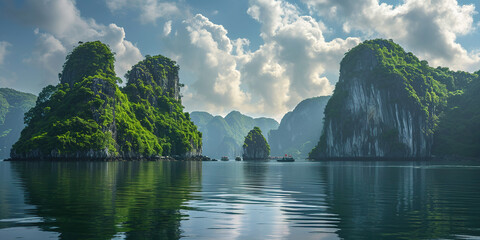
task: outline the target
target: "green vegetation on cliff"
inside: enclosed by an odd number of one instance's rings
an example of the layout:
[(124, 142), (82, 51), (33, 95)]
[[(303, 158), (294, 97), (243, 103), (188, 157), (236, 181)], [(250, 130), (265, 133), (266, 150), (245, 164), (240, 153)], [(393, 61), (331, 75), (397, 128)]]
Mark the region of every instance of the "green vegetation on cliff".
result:
[[(399, 45), (390, 40), (375, 39), (366, 41), (347, 52), (341, 62), (341, 66), (347, 68), (351, 68), (351, 65), (365, 57), (362, 53), (367, 49), (374, 53), (376, 57), (371, 61), (379, 61), (369, 73), (368, 81), (382, 89), (392, 89), (399, 92), (398, 101), (409, 101), (418, 109), (424, 111), (425, 116), (431, 117), (432, 124), (436, 124), (437, 120), (437, 113), (446, 107), (448, 92), (456, 90), (453, 83), (459, 78), (463, 78), (462, 72), (456, 73), (451, 71), (447, 68), (435, 68), (429, 67), (427, 61), (421, 61), (414, 55), (410, 52), (405, 52), (403, 48)], [(327, 105), (325, 114), (335, 113), (335, 109), (341, 104), (344, 97), (342, 82), (339, 82), (339, 86), (336, 86), (335, 93), (332, 97), (332, 103)], [(358, 69), (358, 71), (345, 71), (344, 75), (347, 77), (353, 75), (358, 78), (358, 73), (364, 73), (364, 69)], [(433, 134), (433, 125), (427, 131)], [(452, 89), (447, 89), (447, 82)]]
[(189, 113), (184, 113), (179, 95), (180, 87), (178, 81), (178, 73), (179, 67), (174, 61), (162, 56), (147, 56), (147, 58), (136, 65), (125, 75), (128, 80), (126, 87), (123, 89), (129, 99), (132, 109), (143, 127), (159, 138), (165, 155), (185, 154), (183, 153), (194, 151), (202, 145), (201, 134), (190, 119)]
[[(390, 40), (377, 39), (366, 41), (347, 52), (341, 63), (340, 77), (333, 94), (325, 109), (325, 120), (343, 119), (337, 129), (341, 133), (334, 133), (343, 136), (354, 136), (356, 126), (354, 122), (349, 122), (349, 117), (345, 115), (347, 111), (346, 101), (351, 97), (352, 91), (348, 90), (355, 81), (361, 81), (366, 86), (372, 86), (380, 91), (388, 92), (388, 101), (389, 107), (394, 108), (401, 105), (407, 108), (409, 112), (420, 119), (425, 119), (425, 124), (420, 124), (422, 127), (421, 132), (429, 139), (425, 144), (429, 156), (431, 147), (434, 154), (441, 148), (435, 147), (439, 139), (448, 139), (453, 142), (459, 136), (436, 136), (445, 132), (446, 126), (439, 126), (454, 119), (452, 111), (446, 109), (459, 108), (470, 109), (479, 104), (478, 100), (474, 100), (473, 96), (451, 97), (462, 95), (465, 89), (470, 88), (478, 82), (478, 75), (460, 71), (455, 72), (443, 67), (434, 68), (429, 66), (427, 61), (421, 61), (410, 52), (405, 52), (402, 47)], [(382, 126), (383, 132), (379, 137), (381, 142), (389, 146), (383, 146), (384, 150), (392, 153), (396, 156), (402, 156), (406, 151), (407, 146), (399, 140), (399, 132), (391, 126)], [(315, 158), (325, 153), (327, 146), (327, 139), (324, 132), (317, 146), (310, 152), (310, 157)], [(459, 148), (449, 154), (470, 155)], [(448, 126), (454, 128), (453, 133), (461, 132), (461, 126)], [(470, 122), (469, 117), (465, 115), (465, 120)], [(371, 114), (375, 114), (375, 110), (372, 110)], [(436, 141), (433, 142), (434, 134)], [(456, 98), (465, 100), (455, 100)]]
[(0, 159), (4, 159), (9, 157), (11, 147), (18, 139), (22, 130), (25, 126), (23, 122), (24, 113), (26, 112), (35, 105), (36, 96), (32, 94), (20, 92), (12, 89), (4, 88), (0, 88)]
[[(117, 86), (118, 78), (113, 70), (114, 56), (108, 47), (100, 42), (96, 41), (82, 44), (73, 50), (67, 57), (61, 77), (61, 83), (56, 86), (46, 86), (40, 94), (35, 107), (25, 114), (26, 127), (23, 131), (19, 141), (13, 146), (12, 157), (17, 158), (58, 157), (81, 158), (100, 158), (117, 157), (132, 158), (149, 157), (161, 155), (176, 155), (195, 154), (201, 151), (201, 135), (189, 119), (188, 113), (184, 113), (180, 101), (164, 94), (170, 90), (155, 86), (152, 81), (145, 85), (141, 77), (133, 79), (128, 77), (127, 87), (123, 90)], [(158, 71), (164, 72), (178, 71), (178, 67), (174, 68), (166, 68), (162, 66), (157, 66)], [(139, 89), (155, 89), (147, 93), (132, 91), (135, 86)], [(157, 58), (167, 59), (161, 56)]]
[(440, 122), (434, 136), (434, 144), (433, 153), (437, 155), (457, 155), (480, 158), (480, 80), (477, 79), (463, 91), (459, 91), (452, 94), (448, 101), (448, 108), (440, 117)]
[(265, 159), (269, 156), (270, 152), (270, 147), (263, 135), (261, 129), (258, 127), (254, 127), (248, 134), (245, 138), (243, 146), (243, 159)]
[(108, 46), (98, 41), (94, 42), (89, 42), (78, 46), (66, 57), (66, 61), (63, 66), (63, 71), (59, 74), (60, 82), (63, 83), (67, 83), (71, 86), (87, 77), (92, 76), (99, 75), (112, 80), (120, 80), (116, 76), (114, 69), (114, 55)]

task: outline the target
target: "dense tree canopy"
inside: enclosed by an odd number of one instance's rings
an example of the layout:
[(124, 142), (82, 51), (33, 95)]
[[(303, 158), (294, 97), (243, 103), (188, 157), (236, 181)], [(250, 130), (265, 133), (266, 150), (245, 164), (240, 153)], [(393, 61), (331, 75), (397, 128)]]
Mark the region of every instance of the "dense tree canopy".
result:
[(269, 156), (270, 152), (270, 147), (263, 135), (261, 129), (258, 127), (254, 127), (248, 134), (245, 138), (245, 140), (243, 146), (244, 151), (243, 158), (246, 159), (265, 159)]
[[(190, 121), (188, 113), (183, 113), (183, 107), (178, 100), (162, 93), (170, 91), (163, 86), (153, 86), (153, 82), (147, 85), (142, 83), (142, 79), (128, 79), (127, 87), (123, 90), (117, 86), (118, 79), (115, 74), (113, 67), (114, 58), (108, 46), (97, 41), (84, 43), (77, 47), (68, 55), (61, 77), (61, 83), (56, 86), (46, 86), (40, 94), (35, 106), (25, 116), (26, 127), (23, 131), (20, 139), (13, 147), (13, 157), (78, 157), (95, 158), (118, 157), (134, 158), (164, 155), (183, 155), (193, 153), (199, 153), (201, 148), (201, 134), (197, 130), (195, 125)], [(179, 74), (170, 72), (179, 69), (160, 66), (156, 66), (157, 71), (173, 75)], [(148, 95), (142, 95), (137, 92), (127, 90), (136, 87), (140, 89), (157, 89)], [(149, 99), (155, 98), (154, 105)], [(167, 59), (160, 55), (158, 58)]]

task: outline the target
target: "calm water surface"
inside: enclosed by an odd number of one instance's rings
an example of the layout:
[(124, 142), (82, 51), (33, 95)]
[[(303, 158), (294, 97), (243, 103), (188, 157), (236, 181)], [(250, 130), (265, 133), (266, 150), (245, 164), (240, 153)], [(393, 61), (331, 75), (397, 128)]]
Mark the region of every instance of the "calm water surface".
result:
[(288, 163), (266, 162), (167, 162), (0, 162), (0, 239), (225, 239), (480, 239), (480, 162), (300, 162)]

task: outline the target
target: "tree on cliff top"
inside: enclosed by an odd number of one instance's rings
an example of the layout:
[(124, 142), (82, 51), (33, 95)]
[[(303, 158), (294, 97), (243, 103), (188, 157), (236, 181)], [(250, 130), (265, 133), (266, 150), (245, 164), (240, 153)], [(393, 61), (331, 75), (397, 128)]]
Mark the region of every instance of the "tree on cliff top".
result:
[(108, 46), (99, 41), (92, 42), (83, 43), (78, 46), (70, 53), (66, 57), (66, 62), (64, 63), (62, 72), (59, 76), (61, 84), (68, 83), (72, 88), (75, 83), (82, 81), (86, 77), (100, 75), (106, 78), (111, 78), (116, 82), (120, 80), (120, 78), (116, 77), (114, 66), (115, 59), (113, 54)]
[(248, 134), (245, 138), (245, 140), (243, 146), (244, 153), (243, 156), (244, 159), (264, 159), (268, 157), (270, 153), (270, 147), (263, 135), (261, 129), (258, 127), (254, 127)]

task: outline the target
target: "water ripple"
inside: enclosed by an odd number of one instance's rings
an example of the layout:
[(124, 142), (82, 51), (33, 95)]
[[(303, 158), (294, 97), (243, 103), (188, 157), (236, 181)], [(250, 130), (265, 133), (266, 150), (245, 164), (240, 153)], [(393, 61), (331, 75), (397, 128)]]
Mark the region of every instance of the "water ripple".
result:
[(0, 163), (0, 239), (39, 236), (46, 238), (81, 239), (364, 239), (478, 239), (480, 235), (480, 164), (461, 162), (302, 162), (291, 164), (279, 164), (275, 162), (250, 163), (233, 161), (204, 163), (178, 162), (72, 163)]

